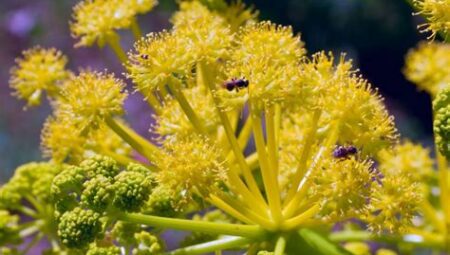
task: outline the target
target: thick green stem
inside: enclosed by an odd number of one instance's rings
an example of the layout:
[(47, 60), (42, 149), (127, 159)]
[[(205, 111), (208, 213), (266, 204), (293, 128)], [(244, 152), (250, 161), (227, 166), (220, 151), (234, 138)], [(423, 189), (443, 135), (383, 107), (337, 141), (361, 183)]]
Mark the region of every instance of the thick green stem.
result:
[(171, 229), (197, 232), (214, 234), (239, 236), (254, 239), (258, 239), (263, 238), (266, 234), (263, 229), (256, 225), (229, 224), (227, 223), (219, 223), (191, 220), (170, 218), (134, 213), (124, 213), (118, 215), (117, 219), (122, 221), (145, 225), (155, 227), (167, 228)]
[(249, 244), (252, 240), (246, 238), (238, 237), (225, 237), (220, 239), (209, 242), (199, 244), (183, 248), (167, 253), (167, 255), (188, 255), (207, 254), (211, 252), (228, 249), (240, 247)]
[(113, 35), (108, 37), (106, 41), (107, 41), (107, 43), (111, 48), (120, 61), (123, 64), (127, 62), (127, 56), (125, 52), (120, 44), (120, 37), (118, 34), (114, 33)]

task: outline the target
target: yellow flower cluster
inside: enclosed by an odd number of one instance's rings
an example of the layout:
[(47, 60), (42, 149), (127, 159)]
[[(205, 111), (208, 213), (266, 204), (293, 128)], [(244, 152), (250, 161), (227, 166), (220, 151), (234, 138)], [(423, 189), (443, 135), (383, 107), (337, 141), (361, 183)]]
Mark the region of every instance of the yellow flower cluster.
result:
[(57, 107), (60, 114), (67, 118), (71, 119), (76, 122), (79, 121), (79, 128), (84, 129), (96, 128), (107, 119), (119, 115), (123, 114), (123, 103), (128, 94), (123, 92), (125, 84), (120, 80), (114, 77), (114, 75), (105, 73), (88, 71), (81, 71), (79, 75), (65, 82), (61, 93), (63, 98), (57, 101)]
[(415, 181), (426, 182), (433, 174), (434, 160), (431, 158), (429, 149), (425, 148), (420, 145), (407, 141), (400, 144), (396, 144), (392, 149), (385, 149), (379, 152), (377, 158), (380, 163), (379, 169), (383, 172), (387, 172), (395, 174), (408, 173)]
[(58, 86), (66, 79), (70, 77), (70, 72), (65, 69), (67, 62), (67, 58), (59, 51), (53, 48), (47, 49), (36, 47), (23, 52), (23, 58), (17, 59), (16, 62), (17, 66), (11, 69), (11, 77), (9, 82), (11, 87), (15, 90), (14, 94), (19, 98), (25, 100), (29, 106), (35, 106), (40, 104), (42, 95), (45, 92), (51, 97), (60, 92)]
[(414, 4), (419, 9), (418, 14), (424, 15), (429, 22), (418, 27), (423, 32), (430, 32), (431, 34), (429, 38), (435, 38), (438, 33), (442, 32), (445, 34), (448, 32), (450, 19), (450, 1), (446, 0), (413, 0)]
[(226, 174), (227, 170), (222, 158), (222, 152), (218, 145), (206, 137), (198, 135), (192, 135), (182, 139), (177, 139), (171, 140), (170, 137), (164, 142), (164, 155), (156, 165), (161, 169), (157, 176), (157, 180), (161, 185), (166, 187), (172, 192), (172, 196), (181, 195), (185, 201), (192, 199), (192, 196), (198, 192), (204, 196), (208, 196), (217, 191), (222, 182), (226, 181)]
[(433, 96), (443, 89), (450, 87), (450, 72), (447, 67), (450, 65), (450, 46), (446, 44), (437, 42), (421, 42), (416, 49), (410, 50), (405, 59), (405, 66), (403, 71), (407, 79), (417, 85), (419, 89), (424, 90)]
[[(143, 137), (117, 117), (124, 114), (125, 83), (110, 73), (83, 70), (76, 76), (64, 70), (65, 58), (54, 51), (45, 68), (56, 64), (65, 75), (54, 76), (54, 72), (40, 73), (46, 87), (29, 86), (33, 91), (20, 97), (30, 98), (34, 91), (43, 90), (56, 94), (52, 100), (54, 112), (45, 124), (42, 136), (43, 153), (58, 163), (78, 163), (97, 154), (108, 156), (107, 162), (132, 166), (117, 179), (124, 194), (141, 194), (140, 177), (145, 177), (149, 198), (141, 196), (143, 207), (121, 212), (105, 210), (101, 217), (124, 220), (131, 219), (134, 223), (176, 228), (195, 231), (205, 229), (205, 223), (220, 234), (248, 234), (250, 239), (275, 235), (283, 244), (284, 233), (290, 234), (306, 227), (327, 226), (350, 219), (362, 219), (372, 230), (396, 232), (409, 226), (421, 200), (418, 182), (432, 175), (433, 163), (427, 150), (408, 142), (392, 147), (398, 137), (393, 118), (388, 112), (382, 98), (342, 54), (337, 58), (331, 53), (320, 52), (308, 57), (299, 35), (294, 34), (293, 29), (266, 21), (255, 22), (256, 12), (239, 2), (228, 4), (223, 0), (179, 1), (180, 8), (171, 19), (173, 27), (165, 31), (150, 34), (136, 42), (132, 51), (126, 56), (120, 48), (116, 30), (133, 26), (137, 14), (147, 12), (155, 5), (155, 1), (84, 0), (74, 8), (73, 35), (80, 39), (78, 46), (109, 42), (126, 68), (126, 75), (152, 108), (155, 122), (150, 130), (158, 137), (158, 145)], [(170, 218), (176, 216), (185, 217), (186, 208), (196, 209), (198, 205), (214, 206), (243, 224), (235, 226)], [(97, 196), (97, 185), (109, 186), (104, 177), (88, 177), (86, 201)], [(64, 189), (66, 178), (77, 178), (77, 167), (73, 166), (72, 176), (61, 175), (60, 186)], [(28, 72), (36, 67), (36, 59), (32, 68), (20, 64), (13, 73)], [(76, 211), (64, 221), (70, 223), (79, 214), (85, 217), (87, 210)], [(422, 57), (416, 58), (406, 72), (420, 68)], [(61, 230), (69, 239), (71, 232)], [(132, 153), (142, 156), (139, 162)], [(165, 217), (154, 218), (149, 213)], [(127, 196), (120, 201), (126, 203)]]
[(72, 36), (80, 40), (75, 46), (90, 46), (96, 42), (102, 47), (111, 37), (115, 38), (117, 36), (115, 30), (129, 28), (134, 20), (136, 15), (148, 12), (157, 4), (157, 0), (85, 0), (74, 6), (73, 19), (70, 25), (71, 25)]
[(397, 134), (393, 118), (387, 111), (382, 99), (366, 80), (358, 76), (352, 68), (352, 61), (346, 61), (342, 55), (337, 65), (334, 65), (334, 56), (321, 52), (314, 55), (312, 60), (308, 60), (301, 66), (302, 70), (300, 79), (303, 89), (304, 96), (294, 104), (293, 113), (296, 119), (299, 115), (305, 113), (299, 113), (297, 108), (306, 107), (306, 111), (310, 114), (315, 108), (322, 112), (321, 124), (322, 128), (321, 133), (326, 133), (331, 131), (334, 124), (339, 131), (338, 143), (342, 144), (351, 143), (362, 149), (364, 153), (375, 153), (384, 147), (388, 146), (397, 139)]
[(305, 53), (304, 45), (299, 36), (293, 36), (293, 32), (291, 27), (285, 27), (274, 24), (270, 22), (263, 22), (252, 25), (248, 25), (237, 34), (237, 42), (238, 46), (231, 56), (231, 60), (228, 66), (228, 77), (244, 78), (250, 80), (249, 91), (249, 98), (257, 103), (263, 103), (279, 101), (289, 96), (293, 89), (300, 86), (298, 71), (300, 62), (302, 57)]

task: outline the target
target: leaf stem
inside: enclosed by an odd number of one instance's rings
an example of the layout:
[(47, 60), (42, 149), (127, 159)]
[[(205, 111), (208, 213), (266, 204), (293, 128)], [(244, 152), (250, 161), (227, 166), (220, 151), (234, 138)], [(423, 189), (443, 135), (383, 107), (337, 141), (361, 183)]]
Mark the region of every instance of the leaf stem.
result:
[(123, 213), (118, 215), (117, 219), (128, 222), (156, 227), (168, 228), (178, 230), (182, 230), (214, 234), (239, 236), (254, 239), (259, 239), (264, 237), (266, 233), (263, 229), (256, 225), (248, 225), (210, 222), (171, 218), (147, 215), (136, 213)]
[(106, 40), (107, 43), (111, 48), (121, 63), (125, 64), (127, 61), (127, 56), (125, 52), (120, 44), (120, 37), (117, 33), (113, 33), (112, 35), (107, 37)]
[(142, 32), (136, 17), (132, 19), (131, 23), (131, 27), (130, 27), (134, 37), (136, 41), (140, 40), (142, 36)]
[(207, 133), (205, 128), (203, 124), (198, 116), (193, 109), (190, 104), (181, 90), (181, 82), (173, 76), (168, 83), (168, 86), (173, 95), (178, 102), (181, 108), (189, 120), (197, 131), (202, 134), (206, 134)]
[(114, 118), (110, 117), (105, 120), (107, 125), (119, 136), (134, 149), (149, 160), (150, 162), (154, 162), (157, 158), (158, 159), (161, 153), (157, 147), (139, 135), (129, 128), (113, 119)]

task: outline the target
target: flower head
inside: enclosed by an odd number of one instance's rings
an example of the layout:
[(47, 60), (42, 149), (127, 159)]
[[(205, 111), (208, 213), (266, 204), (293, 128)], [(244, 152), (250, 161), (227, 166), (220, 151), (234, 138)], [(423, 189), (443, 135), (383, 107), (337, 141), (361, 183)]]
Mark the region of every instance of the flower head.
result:
[(415, 6), (419, 9), (418, 14), (424, 15), (427, 19), (428, 23), (419, 26), (419, 28), (422, 28), (422, 32), (431, 32), (430, 38), (435, 38), (438, 32), (442, 32), (447, 33), (449, 28), (450, 16), (450, 1), (446, 0), (413, 0)]
[(286, 97), (289, 90), (298, 85), (298, 73), (297, 71), (301, 58), (305, 53), (302, 42), (299, 36), (294, 36), (291, 27), (285, 27), (268, 22), (261, 22), (256, 24), (251, 24), (241, 29), (240, 33), (236, 35), (238, 45), (236, 50), (232, 52), (231, 59), (228, 64), (229, 68), (228, 73), (228, 78), (246, 78), (249, 82), (249, 92), (250, 100), (254, 100), (257, 102), (272, 102)]
[(316, 191), (323, 200), (322, 210), (321, 214), (325, 217), (329, 217), (332, 219), (340, 218), (360, 217), (367, 209), (367, 204), (372, 194), (372, 181), (375, 175), (371, 170), (373, 163), (371, 160), (360, 160), (356, 157), (352, 156), (348, 158), (342, 159), (336, 158), (332, 156), (328, 156), (323, 159), (317, 169), (315, 179)]
[(450, 46), (446, 44), (437, 42), (427, 43), (429, 42), (422, 42), (416, 49), (410, 50), (406, 57), (406, 64), (403, 71), (408, 80), (417, 85), (419, 89), (424, 90), (434, 96), (441, 90), (450, 87), (450, 71), (446, 70), (450, 62)]
[(233, 41), (233, 37), (228, 24), (220, 15), (210, 11), (203, 5), (196, 1), (189, 2), (188, 1), (180, 3), (180, 11), (174, 14), (172, 21), (174, 25), (174, 34), (182, 40), (187, 52), (191, 51), (194, 55), (196, 62), (203, 61), (210, 63), (213, 63), (228, 58), (229, 51)]
[(182, 140), (176, 139), (172, 142), (168, 139), (164, 145), (166, 154), (157, 165), (161, 170), (157, 175), (156, 179), (160, 184), (169, 188), (173, 192), (174, 196), (178, 193), (183, 195), (189, 201), (196, 192), (200, 192), (200, 194), (208, 194), (216, 189), (218, 184), (226, 180), (226, 171), (220, 148), (214, 142), (207, 138), (199, 135), (192, 135)]
[(418, 181), (422, 181), (425, 182), (433, 173), (433, 168), (434, 162), (430, 155), (429, 149), (423, 147), (423, 146), (406, 141), (400, 144), (396, 144), (392, 149), (384, 149), (378, 153), (379, 168), (381, 172), (385, 173), (387, 172), (400, 174), (402, 173), (407, 174)]
[(418, 193), (419, 187), (418, 182), (414, 181), (409, 174), (400, 174), (384, 172), (384, 177), (382, 181), (382, 185), (374, 185), (374, 193), (369, 205), (370, 211), (366, 217), (370, 228), (375, 231), (378, 232), (385, 230), (392, 232), (404, 232), (411, 223), (412, 219), (415, 215), (423, 198), (419, 192)]
[(101, 123), (106, 119), (123, 113), (123, 103), (127, 95), (123, 91), (125, 84), (120, 80), (114, 77), (114, 75), (100, 72), (86, 71), (81, 71), (79, 75), (65, 82), (61, 92), (64, 98), (58, 101), (57, 108), (61, 113), (73, 119), (72, 121), (79, 121), (81, 130), (88, 127), (98, 128)]
[(11, 68), (11, 77), (9, 82), (11, 87), (15, 90), (14, 94), (19, 98), (27, 101), (28, 105), (31, 106), (40, 105), (42, 95), (45, 91), (50, 96), (55, 96), (59, 90), (58, 85), (70, 76), (70, 72), (65, 69), (67, 62), (67, 58), (59, 51), (53, 48), (47, 49), (36, 47), (23, 52), (23, 58), (16, 59), (16, 67)]
[(339, 130), (339, 134), (338, 143), (343, 144), (349, 143), (363, 149), (364, 153), (375, 153), (384, 147), (391, 145), (397, 138), (397, 133), (393, 118), (388, 112), (384, 104), (383, 99), (371, 86), (366, 80), (356, 74), (352, 67), (351, 61), (346, 61), (342, 55), (337, 65), (333, 65), (334, 57), (321, 52), (313, 56), (313, 60), (302, 65), (302, 82), (304, 87), (310, 90), (315, 101), (306, 102), (300, 101), (301, 105), (322, 110), (321, 122), (319, 125), (325, 130), (336, 124)]
[(128, 155), (131, 153), (131, 149), (119, 136), (104, 125), (100, 125), (97, 130), (92, 130), (87, 134), (82, 134), (82, 129), (79, 124), (70, 119), (64, 114), (60, 114), (56, 113), (56, 116), (51, 116), (47, 118), (41, 133), (41, 149), (44, 156), (50, 158), (57, 163), (68, 162), (75, 164), (80, 162), (85, 158), (92, 155), (107, 152), (113, 152), (122, 155)]
[(73, 20), (70, 25), (73, 37), (80, 39), (76, 46), (90, 46), (96, 42), (101, 46), (103, 46), (109, 37), (117, 36), (114, 30), (128, 28), (131, 24), (131, 19), (135, 13), (136, 10), (126, 1), (112, 0), (85, 0), (78, 3), (73, 10)]
[(135, 51), (129, 55), (130, 61), (127, 66), (128, 72), (128, 77), (132, 79), (138, 90), (145, 95), (157, 88), (166, 85), (170, 78), (174, 75), (181, 78), (189, 74), (191, 70), (193, 63), (192, 53), (186, 49), (179, 37), (176, 36), (169, 32), (162, 32), (155, 34), (150, 34), (145, 38), (135, 44)]

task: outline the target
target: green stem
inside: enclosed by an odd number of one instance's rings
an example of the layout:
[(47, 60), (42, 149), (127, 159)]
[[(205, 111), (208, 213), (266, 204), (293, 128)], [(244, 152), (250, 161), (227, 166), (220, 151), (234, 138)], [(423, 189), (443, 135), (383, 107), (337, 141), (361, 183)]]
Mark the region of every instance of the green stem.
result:
[(136, 213), (124, 213), (118, 215), (117, 219), (128, 222), (145, 225), (156, 227), (168, 228), (178, 230), (182, 230), (214, 234), (239, 236), (254, 239), (259, 239), (265, 237), (265, 231), (257, 225), (246, 225), (238, 224), (218, 223), (183, 219), (179, 219), (155, 216), (147, 215)]
[(169, 81), (168, 85), (170, 90), (173, 94), (173, 95), (178, 102), (183, 111), (194, 127), (198, 132), (202, 134), (206, 134), (207, 133), (205, 128), (203, 124), (191, 106), (181, 90), (180, 85), (181, 87), (181, 85), (180, 81), (173, 77)]
[(205, 254), (216, 251), (229, 249), (243, 246), (244, 245), (248, 244), (252, 241), (246, 238), (240, 237), (225, 237), (220, 239), (209, 242), (199, 244), (183, 248), (167, 253), (167, 255), (190, 255)]
[(152, 162), (159, 158), (160, 154), (161, 154), (158, 148), (134, 132), (119, 123), (115, 120), (110, 117), (105, 120), (107, 125), (120, 137), (134, 149), (142, 155)]
[(283, 255), (286, 247), (286, 241), (287, 243), (286, 237), (282, 236), (280, 236), (277, 240), (275, 246), (274, 255)]
[(131, 22), (131, 30), (136, 41), (140, 40), (142, 36), (142, 32), (141, 29), (137, 20), (137, 18), (133, 18)]
[(120, 61), (123, 64), (127, 62), (127, 56), (125, 52), (120, 44), (120, 36), (116, 33), (114, 33), (114, 34), (108, 37), (106, 41)]
[(444, 248), (444, 236), (436, 234), (431, 238), (418, 235), (415, 234), (399, 236), (400, 235), (391, 235), (387, 234), (379, 235), (364, 231), (355, 231), (345, 230), (347, 231), (335, 232), (330, 234), (329, 239), (334, 242), (360, 241), (378, 241), (388, 243), (396, 244), (403, 243), (408, 244), (412, 244), (418, 247), (424, 247), (440, 249)]

